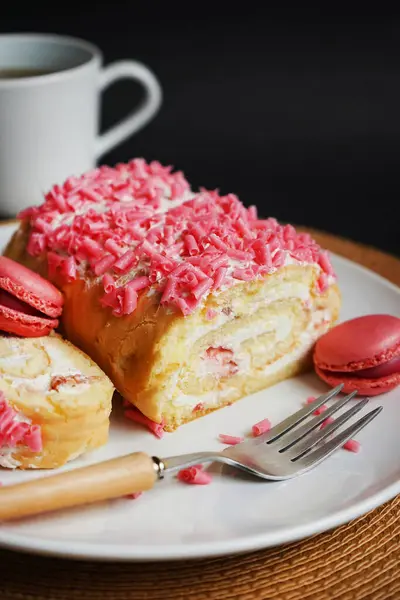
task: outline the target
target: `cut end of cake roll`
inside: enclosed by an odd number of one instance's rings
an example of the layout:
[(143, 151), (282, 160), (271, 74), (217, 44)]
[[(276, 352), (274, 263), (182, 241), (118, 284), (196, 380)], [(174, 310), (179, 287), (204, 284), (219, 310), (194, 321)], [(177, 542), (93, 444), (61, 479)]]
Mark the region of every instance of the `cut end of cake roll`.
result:
[(53, 469), (61, 466), (87, 452), (105, 444), (108, 440), (111, 403), (114, 389), (110, 380), (90, 358), (56, 334), (37, 338), (23, 338), (15, 336), (0, 337), (0, 466), (9, 469)]
[(234, 194), (222, 196), (216, 191), (192, 191), (183, 175), (157, 163), (136, 159), (125, 165), (99, 168), (78, 178), (71, 178), (48, 193), (42, 206), (23, 211), (21, 226), (6, 249), (6, 255), (45, 275), (63, 291), (65, 299), (62, 326), (66, 336), (93, 358), (109, 376), (122, 396), (146, 415), (169, 430), (304, 370), (311, 365), (311, 350), (314, 343), (337, 319), (340, 306), (340, 294), (329, 256), (307, 233), (299, 233), (290, 225), (281, 225), (273, 218), (259, 219), (254, 206), (246, 208)]
[[(147, 380), (147, 387), (138, 393), (136, 399), (137, 406), (151, 418), (164, 421), (165, 430), (170, 431), (182, 424), (236, 401), (250, 394), (308, 370), (312, 364), (312, 350), (317, 339), (333, 325), (339, 316), (340, 294), (337, 285), (332, 285), (323, 293), (315, 291), (319, 271), (311, 266), (289, 265), (261, 280), (243, 283), (218, 294), (210, 295), (202, 308), (186, 318), (175, 320), (161, 340)], [(148, 413), (151, 406), (154, 412)]]

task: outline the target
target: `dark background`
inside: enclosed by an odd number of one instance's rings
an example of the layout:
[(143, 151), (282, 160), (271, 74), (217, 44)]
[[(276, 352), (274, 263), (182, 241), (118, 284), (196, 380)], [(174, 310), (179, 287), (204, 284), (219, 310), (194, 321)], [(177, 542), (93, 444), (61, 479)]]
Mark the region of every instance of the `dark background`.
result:
[[(378, 14), (352, 16), (346, 13), (333, 15), (294, 14), (288, 6), (281, 13), (267, 14), (242, 2), (238, 13), (202, 4), (187, 3), (184, 11), (172, 8), (172, 4), (131, 2), (59, 5), (7, 3), (0, 20), (0, 32), (31, 31), (62, 33), (86, 38), (100, 46), (104, 53), (105, 63), (124, 58), (134, 58), (147, 64), (161, 80), (165, 101), (154, 122), (101, 160), (111, 164), (138, 156), (159, 160), (184, 171), (194, 187), (219, 188), (222, 193), (236, 192), (245, 204), (257, 204), (261, 214), (330, 231), (400, 255), (400, 18), (390, 15), (380, 18)], [(140, 100), (140, 87), (124, 82), (116, 85), (105, 94), (101, 127), (108, 127)]]

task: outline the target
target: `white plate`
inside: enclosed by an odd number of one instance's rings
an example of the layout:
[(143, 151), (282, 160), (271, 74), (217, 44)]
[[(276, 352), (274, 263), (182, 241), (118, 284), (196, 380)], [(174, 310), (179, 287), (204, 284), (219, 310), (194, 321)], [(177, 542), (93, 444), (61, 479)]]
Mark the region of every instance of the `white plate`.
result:
[[(83, 508), (0, 526), (0, 546), (19, 550), (72, 557), (108, 560), (152, 560), (208, 557), (258, 549), (293, 541), (330, 529), (356, 518), (400, 493), (400, 387), (388, 394), (371, 400), (367, 409), (383, 404), (384, 409), (377, 419), (357, 436), (362, 445), (361, 453), (355, 454), (341, 450), (312, 472), (287, 482), (271, 483), (253, 479), (217, 466), (212, 469), (214, 480), (209, 486), (188, 486), (172, 478), (156, 484), (155, 488), (135, 500), (122, 499), (93, 507)], [(282, 383), (190, 424), (158, 441), (151, 433), (121, 419), (117, 409), (113, 414), (110, 441), (106, 447), (82, 458), (66, 468), (72, 468), (139, 450), (160, 456), (222, 448), (217, 439), (219, 433), (245, 435), (253, 423), (267, 417), (275, 423), (299, 408), (308, 396), (321, 393), (327, 389), (312, 373)], [(369, 271), (347, 260), (334, 256), (333, 262), (338, 274), (343, 295), (342, 320), (362, 314), (384, 312), (400, 316), (400, 289)], [(44, 475), (39, 472), (19, 472), (1, 471), (0, 481), (6, 485)], [(13, 230), (12, 226), (0, 227), (0, 247), (4, 246)]]

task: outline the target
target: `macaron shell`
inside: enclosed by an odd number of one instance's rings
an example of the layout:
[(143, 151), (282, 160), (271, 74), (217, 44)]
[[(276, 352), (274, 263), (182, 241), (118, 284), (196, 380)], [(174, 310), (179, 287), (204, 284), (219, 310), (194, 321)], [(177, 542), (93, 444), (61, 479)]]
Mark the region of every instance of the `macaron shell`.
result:
[(57, 317), (61, 315), (63, 304), (63, 297), (60, 291), (51, 283), (33, 271), (14, 261), (1, 255), (0, 260), (0, 288), (5, 290), (49, 317)]
[(338, 374), (324, 371), (315, 365), (315, 370), (318, 376), (331, 387), (335, 387), (340, 384), (343, 383), (342, 393), (350, 393), (357, 390), (357, 395), (362, 396), (374, 396), (389, 392), (397, 387), (400, 383), (400, 373), (395, 373), (388, 376), (375, 379), (367, 379), (352, 377), (349, 375)]
[(321, 369), (332, 371), (350, 372), (355, 370), (373, 367), (388, 361), (400, 354), (400, 319), (392, 315), (379, 314), (375, 315), (368, 315), (343, 322), (332, 328), (317, 341), (314, 353), (314, 364)]
[(51, 319), (43, 317), (31, 315), (14, 310), (11, 308), (0, 305), (0, 330), (4, 332), (14, 334), (23, 337), (38, 337), (47, 335), (58, 326), (59, 323), (57, 319)]

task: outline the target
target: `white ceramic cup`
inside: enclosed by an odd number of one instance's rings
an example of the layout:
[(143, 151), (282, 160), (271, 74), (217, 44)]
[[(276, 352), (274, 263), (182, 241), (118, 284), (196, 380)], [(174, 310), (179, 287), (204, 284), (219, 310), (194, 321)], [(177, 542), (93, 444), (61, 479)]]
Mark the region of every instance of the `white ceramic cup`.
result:
[[(42, 202), (44, 193), (57, 183), (61, 183), (71, 175), (78, 175), (95, 166), (101, 156), (146, 125), (156, 114), (161, 104), (162, 94), (158, 80), (148, 68), (139, 62), (128, 60), (115, 62), (103, 68), (101, 51), (95, 46), (83, 40), (58, 35), (38, 34), (0, 34), (0, 73), (9, 70), (42, 70), (50, 73), (17, 78), (0, 77), (0, 215), (12, 217), (25, 207)], [(141, 83), (145, 91), (145, 97), (141, 105), (125, 118), (99, 137), (99, 124), (101, 92), (111, 84), (124, 78), (133, 79)]]

